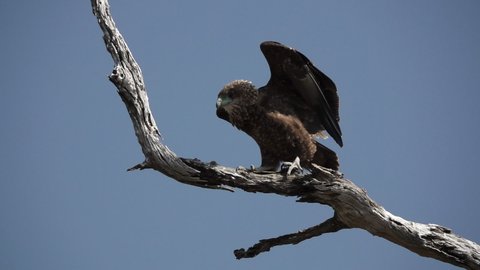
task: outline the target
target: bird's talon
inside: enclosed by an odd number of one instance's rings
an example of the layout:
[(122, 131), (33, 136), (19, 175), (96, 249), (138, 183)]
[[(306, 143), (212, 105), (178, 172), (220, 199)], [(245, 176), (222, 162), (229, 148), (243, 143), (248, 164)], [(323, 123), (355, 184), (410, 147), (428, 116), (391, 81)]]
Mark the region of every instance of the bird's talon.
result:
[(292, 172), (298, 171), (300, 174), (303, 170), (303, 169), (300, 164), (300, 160), (297, 156), (293, 162), (282, 162), (281, 166), (280, 167), (282, 172), (286, 171), (287, 176), (292, 174)]
[(237, 173), (239, 171), (247, 171), (247, 169), (246, 168), (242, 166), (238, 166), (236, 169)]

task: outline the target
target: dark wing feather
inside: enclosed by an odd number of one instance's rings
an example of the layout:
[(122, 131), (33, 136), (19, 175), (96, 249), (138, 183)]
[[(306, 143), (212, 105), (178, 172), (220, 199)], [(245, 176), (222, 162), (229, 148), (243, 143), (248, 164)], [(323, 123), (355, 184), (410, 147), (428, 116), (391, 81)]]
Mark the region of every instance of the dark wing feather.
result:
[[(262, 43), (260, 47), (269, 65), (271, 73), (271, 77), (266, 87), (269, 89), (276, 88), (277, 90), (289, 87), (288, 91), (293, 91), (302, 98), (296, 100), (303, 103), (300, 107), (308, 107), (310, 112), (315, 120), (312, 128), (312, 123), (304, 123), (310, 131), (315, 131), (326, 130), (339, 145), (343, 146), (341, 129), (338, 123), (339, 119), (339, 99), (337, 93), (336, 87), (332, 80), (314, 66), (308, 58), (294, 49), (285, 46), (277, 42), (268, 41)], [(279, 90), (276, 95), (288, 94)], [(305, 113), (305, 110), (300, 113)], [(291, 104), (284, 104), (288, 106)]]
[(334, 114), (334, 117), (337, 122), (340, 120), (339, 115), (339, 99), (336, 86), (332, 80), (326, 75), (314, 66), (307, 57), (300, 52), (296, 51), (299, 55), (301, 55), (309, 69), (314, 75), (315, 79), (318, 84), (328, 103), (332, 113)]

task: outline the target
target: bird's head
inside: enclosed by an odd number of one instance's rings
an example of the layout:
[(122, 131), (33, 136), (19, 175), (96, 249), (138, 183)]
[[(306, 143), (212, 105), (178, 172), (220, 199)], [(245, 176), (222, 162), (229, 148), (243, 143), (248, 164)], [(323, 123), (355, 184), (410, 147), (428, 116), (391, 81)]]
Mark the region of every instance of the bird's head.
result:
[(227, 121), (233, 124), (233, 120), (231, 116), (240, 110), (247, 108), (249, 106), (256, 104), (258, 92), (254, 85), (250, 81), (244, 80), (235, 80), (225, 85), (219, 93), (216, 103), (216, 113), (218, 117)]

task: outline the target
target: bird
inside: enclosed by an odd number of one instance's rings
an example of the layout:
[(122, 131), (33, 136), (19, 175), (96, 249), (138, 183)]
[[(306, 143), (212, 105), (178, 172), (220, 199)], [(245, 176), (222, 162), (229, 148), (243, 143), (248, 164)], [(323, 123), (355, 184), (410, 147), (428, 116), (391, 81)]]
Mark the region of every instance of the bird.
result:
[(265, 41), (260, 44), (260, 48), (267, 61), (271, 75), (266, 85), (257, 89), (251, 81), (245, 80), (235, 80), (226, 84), (219, 92), (216, 102), (216, 115), (252, 137), (259, 147), (261, 156), (261, 167), (251, 169), (260, 172), (275, 172), (287, 165), (289, 174), (292, 169), (312, 168), (313, 163), (329, 169), (339, 170), (339, 162), (336, 153), (317, 141), (317, 137), (326, 138), (328, 133), (341, 148), (343, 146), (342, 133), (339, 124), (339, 99), (336, 86), (330, 78), (312, 64), (310, 60), (303, 54), (295, 49), (274, 41)]

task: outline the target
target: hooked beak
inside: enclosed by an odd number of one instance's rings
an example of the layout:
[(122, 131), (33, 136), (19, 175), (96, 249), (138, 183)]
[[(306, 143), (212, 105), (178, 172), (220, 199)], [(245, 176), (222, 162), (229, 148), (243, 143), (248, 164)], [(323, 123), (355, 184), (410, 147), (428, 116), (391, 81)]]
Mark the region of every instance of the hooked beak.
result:
[(225, 107), (221, 106), (224, 104), (222, 104), (223, 100), (220, 98), (218, 98), (216, 102), (216, 115), (220, 118), (225, 120), (229, 122), (229, 117), (227, 112), (225, 108)]

